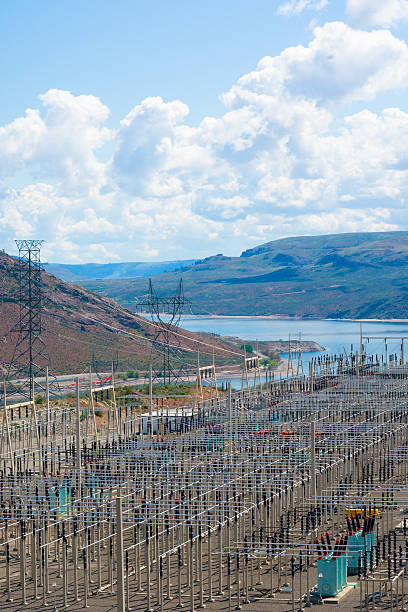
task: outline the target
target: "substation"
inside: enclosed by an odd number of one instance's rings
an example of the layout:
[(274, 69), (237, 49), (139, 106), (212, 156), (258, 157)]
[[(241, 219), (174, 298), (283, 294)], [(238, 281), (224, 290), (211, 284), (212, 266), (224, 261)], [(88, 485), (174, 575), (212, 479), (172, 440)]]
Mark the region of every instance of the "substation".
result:
[[(299, 350), (296, 373), (289, 355), (287, 379), (281, 380), (261, 376), (258, 355), (244, 356), (241, 391), (218, 388), (215, 363), (202, 366), (197, 358), (196, 395), (187, 397), (184, 405), (169, 406), (168, 397), (153, 398), (150, 366), (148, 408), (141, 407), (139, 394), (116, 398), (114, 374), (96, 387), (92, 374), (86, 387), (77, 376), (75, 406), (51, 403), (48, 369), (43, 376), (36, 365), (45, 348), (41, 338), (41, 292), (40, 241), (20, 241), (20, 319), (15, 329), (18, 334), (14, 359), (2, 388), (0, 444), (0, 610), (64, 610), (127, 611), (198, 610), (296, 611), (317, 605), (336, 604), (340, 610), (408, 610), (408, 373), (402, 337), (400, 355), (386, 353), (379, 359), (364, 350), (371, 338), (361, 335), (359, 351), (337, 356), (325, 356), (312, 360), (306, 377)], [(156, 315), (157, 343), (162, 336), (164, 382), (173, 377), (169, 338), (178, 332), (160, 319), (162, 302), (150, 287), (148, 302)], [(184, 300), (181, 282), (176, 296), (171, 298), (172, 324), (178, 321)], [(9, 393), (13, 379), (21, 384), (22, 373), (28, 374), (26, 396), (17, 398)], [(35, 385), (45, 390), (45, 403), (36, 404)], [(97, 423), (95, 405), (107, 417)], [(203, 385), (213, 388), (204, 400)]]
[[(210, 610), (297, 610), (334, 601), (343, 610), (403, 610), (407, 604), (408, 520), (408, 367), (397, 360), (384, 364), (360, 354), (347, 358), (326, 359), (303, 376), (277, 382), (269, 381), (252, 388), (190, 403), (170, 416), (165, 407), (156, 411), (155, 433), (149, 420), (147, 431), (131, 398), (116, 402), (112, 389), (106, 403), (109, 419), (96, 430), (92, 401), (81, 407), (78, 380), (76, 408), (36, 407), (33, 401), (15, 407), (4, 403), (0, 463), (0, 610), (82, 609), (103, 610), (195, 610), (204, 606)], [(91, 398), (110, 391), (90, 389)]]

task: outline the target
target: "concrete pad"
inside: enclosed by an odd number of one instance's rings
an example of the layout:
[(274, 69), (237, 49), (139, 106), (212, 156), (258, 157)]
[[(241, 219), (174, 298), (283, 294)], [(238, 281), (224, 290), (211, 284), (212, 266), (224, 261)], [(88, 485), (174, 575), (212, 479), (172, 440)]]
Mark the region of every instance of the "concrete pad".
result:
[(354, 591), (357, 585), (354, 583), (352, 584), (347, 584), (347, 586), (343, 588), (341, 592), (340, 592), (334, 597), (328, 597), (323, 599), (323, 603), (326, 604), (339, 604), (343, 598), (350, 594), (350, 593)]

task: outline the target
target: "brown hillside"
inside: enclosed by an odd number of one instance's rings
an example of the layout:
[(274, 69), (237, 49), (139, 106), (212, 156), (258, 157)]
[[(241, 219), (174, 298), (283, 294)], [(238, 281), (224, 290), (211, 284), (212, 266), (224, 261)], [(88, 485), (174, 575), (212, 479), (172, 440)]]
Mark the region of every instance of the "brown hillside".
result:
[[(42, 337), (46, 344), (54, 373), (76, 372), (87, 370), (91, 364), (93, 355), (100, 368), (109, 368), (112, 360), (117, 360), (119, 369), (124, 370), (133, 368), (145, 369), (149, 364), (151, 341), (156, 331), (149, 322), (139, 315), (133, 313), (110, 299), (97, 295), (78, 286), (70, 285), (47, 273), (42, 271), (43, 293), (43, 332)], [(0, 251), (0, 364), (8, 364), (11, 359), (18, 334), (12, 331), (18, 321), (19, 312), (18, 297), (18, 265), (17, 260)], [(203, 364), (212, 360), (212, 346), (214, 346), (217, 363), (226, 363), (237, 362), (240, 358), (228, 351), (232, 350), (236, 353), (237, 349), (219, 339), (202, 336), (180, 329), (182, 336), (180, 342), (184, 352), (186, 361), (194, 368), (198, 347), (201, 355), (200, 360)]]

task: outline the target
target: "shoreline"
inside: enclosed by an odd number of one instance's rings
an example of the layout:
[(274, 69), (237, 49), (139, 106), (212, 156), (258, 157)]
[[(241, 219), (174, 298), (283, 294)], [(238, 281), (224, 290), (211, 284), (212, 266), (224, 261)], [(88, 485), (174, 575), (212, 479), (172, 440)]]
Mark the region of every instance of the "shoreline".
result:
[[(290, 361), (286, 358), (281, 357), (279, 362), (276, 367), (268, 371), (275, 375), (276, 374), (282, 374), (286, 375), (287, 373), (288, 361)], [(233, 379), (235, 380), (243, 378), (243, 371), (238, 371), (223, 372), (221, 371), (217, 376), (217, 380), (229, 379)], [(254, 378), (254, 371), (250, 371), (249, 378)], [(266, 373), (265, 370), (261, 370), (261, 376), (265, 376)]]
[(390, 319), (370, 318), (313, 318), (300, 318), (290, 317), (283, 315), (215, 315), (182, 315), (180, 320), (187, 319), (235, 319), (250, 320), (254, 319), (265, 320), (296, 321), (324, 321), (353, 322), (360, 323), (358, 322), (375, 323), (377, 322), (382, 323), (408, 323), (408, 318), (402, 319), (398, 319), (394, 318)]
[[(365, 322), (369, 323), (370, 322), (395, 323), (408, 323), (408, 319), (394, 319), (396, 318), (390, 319), (371, 319), (367, 318), (361, 319), (346, 319), (348, 318), (342, 319), (335, 319), (328, 318), (326, 319), (316, 319), (314, 320), (336, 321), (343, 322), (341, 321), (356, 322), (361, 322), (361, 323)], [(304, 320), (306, 319), (301, 319)]]

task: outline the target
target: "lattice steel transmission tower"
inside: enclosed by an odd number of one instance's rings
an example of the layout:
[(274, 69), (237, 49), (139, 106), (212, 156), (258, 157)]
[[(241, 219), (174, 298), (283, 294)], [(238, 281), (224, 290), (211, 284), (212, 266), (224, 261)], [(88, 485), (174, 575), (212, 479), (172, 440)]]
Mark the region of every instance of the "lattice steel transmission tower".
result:
[(45, 344), (41, 338), (42, 326), (42, 274), (40, 251), (43, 240), (15, 240), (19, 251), (18, 270), (18, 288), (19, 320), (15, 330), (19, 334), (9, 372), (14, 379), (27, 378), (29, 387), (24, 393), (29, 396), (30, 401), (34, 399), (34, 378), (46, 367), (42, 361), (46, 353)]
[[(153, 374), (154, 379), (161, 379), (164, 384), (180, 381), (187, 372), (185, 361), (185, 352), (182, 348), (178, 332), (181, 317), (187, 306), (191, 306), (192, 302), (184, 296), (182, 279), (180, 279), (176, 295), (168, 297), (158, 297), (153, 287), (152, 280), (149, 278), (149, 290), (146, 296), (137, 301), (137, 308), (144, 312), (148, 310), (151, 320), (154, 324), (153, 328), (154, 334), (151, 351), (151, 362), (154, 369)], [(156, 353), (160, 353), (159, 368), (155, 357)]]

